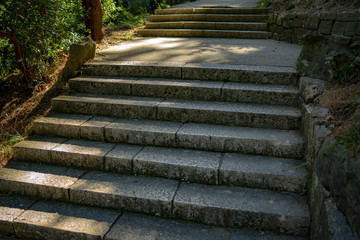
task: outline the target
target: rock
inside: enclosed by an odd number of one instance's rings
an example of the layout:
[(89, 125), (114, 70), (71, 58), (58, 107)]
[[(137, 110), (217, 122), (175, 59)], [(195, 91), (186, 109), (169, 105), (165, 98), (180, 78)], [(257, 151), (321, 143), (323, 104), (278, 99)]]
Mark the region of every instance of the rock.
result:
[[(358, 174), (360, 170), (360, 154), (350, 150), (346, 150), (343, 146), (336, 144), (336, 140), (332, 138), (328, 138), (323, 144), (315, 161), (315, 167), (320, 181), (323, 186), (328, 189), (335, 200), (336, 204), (342, 213), (344, 213), (348, 222), (353, 230), (360, 234), (360, 175)], [(339, 239), (338, 237), (333, 239)]]
[(281, 37), (280, 41), (281, 40), (282, 41), (291, 42), (292, 40), (292, 29), (287, 29), (283, 31)]
[(341, 240), (345, 239), (350, 240), (355, 240), (360, 238), (357, 234), (352, 232), (347, 222), (345, 217), (338, 209), (335, 203), (331, 197), (325, 201), (321, 210), (321, 214), (319, 220), (320, 223), (318, 239), (337, 240)]
[(318, 31), (321, 34), (330, 34), (332, 29), (333, 21), (331, 20), (322, 20), (320, 23)]
[(358, 26), (358, 22), (348, 22), (347, 24), (346, 22), (345, 29), (345, 35), (348, 36), (353, 36), (357, 33), (356, 32)]
[(96, 45), (94, 41), (91, 38), (87, 37), (86, 38), (77, 43), (75, 43), (70, 46), (69, 57), (69, 58), (66, 64), (59, 77), (60, 82), (61, 81), (66, 81), (71, 78), (75, 77), (78, 73), (78, 70), (81, 65), (85, 62), (95, 57)]
[(338, 13), (336, 19), (338, 21), (345, 21), (343, 22), (352, 21), (360, 21), (360, 13), (358, 12), (348, 12), (344, 11), (346, 12)]
[(301, 77), (299, 81), (299, 86), (301, 95), (304, 100), (305, 103), (309, 103), (314, 101), (315, 98), (323, 93), (325, 83), (326, 82), (321, 80), (307, 77)]
[(308, 16), (305, 22), (304, 26), (306, 29), (317, 30), (319, 25), (319, 14), (312, 14)]
[(321, 12), (320, 15), (320, 19), (323, 20), (335, 20), (336, 18), (336, 14), (337, 16), (336, 12)]
[(293, 28), (292, 37), (292, 43), (297, 44), (299, 44), (301, 41), (302, 37), (306, 34), (310, 32), (310, 30), (307, 30), (303, 28), (295, 28), (294, 30)]
[(298, 28), (304, 27), (303, 26), (304, 22), (304, 18), (303, 18), (299, 16), (296, 16), (298, 17), (294, 19), (293, 22), (293, 27)]
[(336, 21), (333, 26), (332, 29), (331, 33), (333, 34), (342, 35), (344, 34), (344, 24), (345, 23)]
[(355, 70), (354, 61), (360, 52), (360, 41), (354, 41), (349, 37), (336, 35), (328, 36), (311, 33), (302, 38), (303, 47), (298, 59), (299, 73), (304, 76), (305, 75), (313, 78), (324, 79), (328, 81), (333, 81), (339, 78), (348, 72)]

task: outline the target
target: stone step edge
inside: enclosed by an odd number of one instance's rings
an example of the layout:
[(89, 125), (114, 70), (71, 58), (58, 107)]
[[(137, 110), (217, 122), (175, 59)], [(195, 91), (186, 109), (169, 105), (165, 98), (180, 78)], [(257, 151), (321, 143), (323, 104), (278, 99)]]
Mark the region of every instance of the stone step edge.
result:
[(203, 13), (210, 12), (206, 14), (211, 14), (212, 11), (214, 15), (215, 14), (224, 14), (233, 12), (233, 14), (264, 14), (268, 13), (269, 9), (270, 8), (209, 8), (203, 7), (205, 8), (177, 8), (163, 9), (159, 9), (155, 10), (155, 15), (176, 14), (182, 14), (180, 13), (186, 14), (190, 14)]
[(301, 123), (301, 112), (299, 108), (291, 106), (274, 105), (224, 102), (192, 100), (182, 99), (168, 99), (145, 97), (139, 97), (116, 95), (106, 95), (78, 93), (74, 93), (70, 95), (61, 95), (52, 99), (52, 110), (61, 113), (86, 114), (113, 117), (142, 119), (188, 123), (202, 123), (218, 125), (277, 129), (290, 130), (299, 130)]
[[(14, 146), (14, 159), (18, 161), (35, 162), (97, 170), (115, 172), (136, 175), (143, 175), (173, 179), (211, 185), (226, 185), (287, 191), (301, 193), (305, 188), (305, 180), (306, 172), (300, 167), (301, 161), (293, 159), (289, 159), (260, 156), (191, 150), (134, 145), (104, 143), (85, 140), (54, 138), (42, 138), (36, 135), (34, 138), (21, 142)], [(271, 162), (278, 167), (276, 172), (259, 167), (248, 165), (249, 160), (259, 164)], [(233, 164), (239, 164), (244, 168), (236, 168)], [(288, 173), (293, 171), (293, 176)], [(193, 156), (197, 156), (187, 162)]]
[[(118, 95), (168, 98), (185, 99), (189, 99), (205, 101), (232, 102), (279, 105), (298, 106), (298, 102), (299, 90), (294, 87), (286, 85), (269, 85), (226, 82), (187, 80), (183, 79), (143, 78), (129, 78), (98, 76), (80, 76), (69, 80), (69, 86), (71, 91), (86, 93), (101, 94)], [(141, 89), (149, 86), (152, 91), (142, 91)], [(162, 92), (164, 88), (167, 92)], [(191, 86), (189, 83), (193, 83)]]
[(271, 32), (263, 31), (236, 30), (224, 30), (202, 29), (152, 29), (146, 28), (148, 29), (140, 29), (138, 33), (146, 37), (149, 36), (154, 36), (156, 35), (166, 37), (174, 36), (175, 37), (207, 37), (228, 38), (251, 38), (255, 39), (259, 38), (264, 39), (269, 38), (272, 33)]
[[(82, 115), (54, 113), (34, 121), (34, 132), (39, 135), (66, 137), (71, 138), (101, 141), (116, 143), (122, 142), (123, 143), (145, 145), (180, 148), (222, 152), (229, 152), (260, 155), (300, 159), (303, 155), (303, 140), (298, 131), (292, 130), (263, 129), (255, 128), (234, 127), (206, 124), (182, 123), (177, 122), (146, 120), (140, 120)], [(256, 136), (246, 136), (249, 134), (256, 134)], [(218, 132), (215, 134), (210, 134), (214, 131)], [(204, 136), (204, 132), (209, 134)], [(279, 135), (278, 137), (274, 138), (275, 135)]]
[(266, 31), (267, 27), (266, 23), (259, 23), (253, 22), (249, 23), (235, 22), (206, 22), (184, 21), (180, 21), (178, 22), (147, 22), (144, 29), (191, 29), (214, 30), (221, 30), (244, 31), (255, 31), (253, 32), (262, 31)]
[[(235, 187), (228, 187), (197, 184), (151, 177), (125, 175), (121, 174), (82, 170), (78, 169), (18, 162), (12, 162), (0, 170), (0, 193), (16, 194), (43, 199), (61, 201), (88, 206), (122, 210), (138, 213), (159, 216), (166, 218), (177, 219), (224, 227), (249, 227), (248, 219), (251, 219), (250, 226), (258, 230), (275, 231), (281, 231), (289, 234), (302, 235), (307, 232), (309, 221), (309, 215), (306, 198), (293, 193)], [(276, 203), (264, 200), (260, 203), (250, 206), (245, 203), (249, 201), (254, 203), (255, 199), (261, 199), (260, 195), (268, 199), (281, 199), (283, 205), (288, 207), (289, 212), (281, 208), (275, 210), (269, 206), (263, 208), (263, 204), (271, 205)], [(215, 200), (223, 193), (230, 196), (233, 192), (238, 196), (237, 200), (244, 206), (239, 208), (237, 204), (229, 202), (224, 204)], [(185, 213), (191, 211), (194, 207), (200, 215), (205, 208), (211, 218), (201, 219)], [(210, 195), (209, 190), (215, 194), (210, 194), (214, 198), (212, 204), (202, 203), (197, 203), (201, 195)], [(232, 217), (246, 215), (246, 220), (241, 217), (241, 223)], [(264, 222), (258, 222), (258, 218), (269, 220)], [(193, 190), (198, 196), (193, 198)], [(26, 178), (27, 174), (33, 178)], [(217, 222), (218, 217), (223, 220)], [(128, 189), (131, 184), (132, 188)]]
[[(68, 239), (91, 239), (96, 236), (101, 239), (112, 238), (116, 239), (120, 236), (130, 235), (136, 239), (140, 239), (145, 235), (150, 235), (152, 231), (160, 232), (162, 236), (174, 237), (179, 240), (185, 235), (193, 240), (202, 239), (219, 239), (225, 236), (230, 239), (230, 237), (241, 238), (250, 236), (254, 239), (261, 239), (264, 237), (274, 238), (278, 236), (272, 233), (267, 233), (249, 230), (221, 228), (188, 222), (182, 220), (164, 219), (157, 217), (123, 212), (116, 210), (101, 209), (96, 207), (86, 207), (79, 205), (55, 201), (47, 201), (11, 195), (5, 195), (0, 197), (0, 212), (6, 211), (8, 219), (2, 220), (2, 235), (8, 236), (10, 240), (15, 236), (19, 238), (24, 238), (43, 239), (45, 235), (47, 239), (60, 239), (59, 235)], [(51, 224), (54, 217), (62, 218), (65, 224), (61, 225), (57, 225)], [(300, 240), (300, 238), (288, 235), (289, 236), (282, 236), (284, 240), (296, 239)], [(81, 214), (76, 214), (80, 209)], [(148, 229), (144, 234), (144, 229)]]
[(83, 64), (82, 71), (83, 75), (135, 77), (165, 78), (184, 79), (231, 82), (286, 85), (291, 85), (295, 86), (298, 78), (297, 71), (292, 67), (244, 65), (210, 64), (189, 63), (171, 62), (166, 63), (164, 62), (127, 61), (107, 61), (105, 62), (96, 61)]

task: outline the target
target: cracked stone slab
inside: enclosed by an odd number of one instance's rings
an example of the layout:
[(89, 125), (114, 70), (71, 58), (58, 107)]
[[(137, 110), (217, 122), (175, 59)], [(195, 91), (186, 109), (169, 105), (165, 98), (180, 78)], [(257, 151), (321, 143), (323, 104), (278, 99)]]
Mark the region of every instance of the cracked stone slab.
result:
[(134, 173), (154, 176), (158, 176), (176, 179), (180, 179), (184, 181), (207, 183), (208, 184), (218, 184), (218, 171), (221, 155), (220, 153), (180, 149), (152, 147), (145, 147), (134, 159)]
[(77, 92), (90, 93), (99, 94), (122, 95), (131, 95), (131, 84), (135, 81), (131, 79), (116, 78), (114, 77), (108, 77), (102, 76), (101, 78), (94, 76), (82, 76), (75, 78), (69, 80), (69, 85), (71, 90), (75, 90)]
[(297, 129), (300, 127), (301, 119), (301, 113), (300, 109), (288, 106), (281, 106), (267, 105), (222, 102), (199, 101), (178, 99), (170, 99), (162, 102), (158, 105), (157, 114), (157, 119), (160, 120), (186, 122), (207, 123), (211, 124), (230, 125), (249, 127), (258, 127), (284, 129)]
[(80, 128), (81, 130), (81, 138), (88, 139), (88, 140), (105, 141), (105, 127), (115, 120), (117, 118), (107, 117), (96, 116), (94, 117), (83, 124), (82, 124)]
[(81, 176), (86, 172), (84, 171), (62, 167), (47, 165), (43, 164), (14, 161), (16, 162), (11, 162), (5, 167), (0, 169), (0, 192), (12, 193), (37, 197), (41, 198), (68, 201), (69, 199), (69, 194), (68, 190), (78, 179)]
[(161, 216), (166, 217), (170, 217), (171, 207), (171, 203), (178, 185), (178, 181), (166, 179), (141, 176), (122, 175), (113, 173), (97, 172), (89, 172), (72, 186), (70, 190), (70, 198), (72, 203), (85, 204), (93, 206), (112, 208)]
[(181, 183), (174, 200), (173, 217), (207, 224), (230, 227), (240, 227), (265, 230), (282, 232), (306, 236), (309, 226), (309, 213), (306, 198), (295, 194), (283, 192), (276, 192), (268, 190), (250, 189), (237, 187), (215, 186)]
[(36, 200), (34, 199), (26, 198), (18, 196), (15, 196), (3, 194), (4, 195), (0, 195), (0, 231), (1, 235), (14, 235), (15, 233), (14, 234), (13, 222), (30, 207), (30, 206), (36, 202)]
[(145, 120), (119, 119), (110, 124), (105, 128), (105, 132), (106, 140), (110, 142), (121, 142), (133, 144), (144, 145), (175, 146), (175, 135), (176, 133), (182, 125), (182, 123), (172, 122)]
[(81, 140), (75, 139), (71, 139), (66, 142), (58, 146), (51, 151), (52, 163), (59, 165), (72, 166), (80, 167), (88, 169), (104, 170), (104, 161), (105, 155), (116, 146), (112, 143), (106, 143), (91, 141)]
[(120, 212), (116, 211), (91, 207), (77, 206), (66, 203), (57, 202), (39, 201), (21, 215), (14, 223), (14, 228), (17, 236), (21, 238), (46, 239), (57, 239), (61, 240), (70, 239), (84, 239), (99, 240), (103, 238), (120, 214)]
[(68, 140), (67, 138), (58, 138), (43, 136), (34, 136), (27, 140), (16, 144), (13, 148), (14, 159), (20, 161), (38, 162), (47, 163), (51, 163), (51, 157), (50, 150), (58, 146), (62, 143)]
[(117, 144), (115, 148), (110, 151), (105, 157), (105, 170), (108, 171), (128, 173), (132, 173), (133, 172), (132, 168), (132, 164), (134, 157), (144, 148), (141, 146), (131, 145), (121, 144)]
[(281, 85), (272, 85), (268, 84), (264, 85), (260, 84), (236, 83), (225, 82), (222, 91), (222, 101), (224, 101), (250, 103), (268, 104), (296, 106), (298, 99), (300, 91), (291, 86)]
[(220, 184), (225, 185), (232, 185), (255, 188), (264, 188), (268, 189), (289, 191), (296, 192), (300, 192), (305, 189), (305, 182), (306, 170), (300, 166), (302, 162), (296, 159), (292, 159), (269, 157), (256, 155), (234, 154), (225, 153), (224, 155), (220, 169)]
[(135, 239), (150, 240), (204, 240), (227, 239), (230, 235), (227, 229), (182, 221), (166, 219), (150, 216), (136, 214), (124, 213), (116, 222), (107, 235), (106, 234), (105, 240), (131, 240)]
[(41, 118), (34, 121), (34, 133), (41, 135), (55, 135), (61, 137), (80, 138), (80, 126), (93, 116), (85, 115), (64, 114), (62, 113), (51, 113), (46, 116)]
[(186, 148), (225, 152), (236, 152), (241, 153), (266, 155), (280, 157), (301, 158), (303, 154), (303, 139), (298, 131), (290, 130), (283, 130), (259, 128), (252, 128), (238, 127), (203, 124), (185, 123), (176, 134), (178, 147)]
[(52, 108), (56, 111), (70, 113), (87, 114), (116, 117), (150, 119), (156, 119), (156, 106), (164, 99), (152, 98), (146, 98), (130, 96), (103, 95), (79, 93), (74, 93), (76, 94), (58, 96), (52, 100)]

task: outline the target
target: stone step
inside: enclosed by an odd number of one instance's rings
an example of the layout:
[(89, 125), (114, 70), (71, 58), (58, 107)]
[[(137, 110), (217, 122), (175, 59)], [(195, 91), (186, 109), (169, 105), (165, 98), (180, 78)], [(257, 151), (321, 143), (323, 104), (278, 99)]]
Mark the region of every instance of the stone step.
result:
[(69, 80), (69, 85), (71, 90), (77, 92), (114, 95), (126, 95), (161, 98), (175, 98), (199, 100), (212, 101), (236, 102), (249, 103), (284, 105), (297, 106), (299, 90), (291, 86), (281, 85), (269, 85), (226, 82), (203, 81), (195, 80), (169, 79), (135, 78), (98, 77), (98, 76), (84, 76), (75, 78)]
[[(82, 171), (75, 169), (20, 162), (11, 162), (4, 168), (0, 169), (0, 192), (11, 193), (53, 200), (53, 197), (57, 198), (59, 192), (67, 193), (68, 199), (62, 199), (72, 203), (89, 206), (115, 209), (164, 217), (172, 218), (225, 227), (241, 227), (259, 230), (274, 231), (306, 236), (309, 224), (309, 215), (306, 198), (292, 193), (278, 192), (269, 190), (251, 189), (236, 187), (217, 186), (183, 183), (178, 181), (152, 177), (124, 175), (113, 173), (87, 171), (79, 176)], [(70, 177), (72, 183), (68, 182)]]
[(270, 38), (271, 34), (270, 32), (260, 31), (248, 31), (226, 30), (218, 30), (196, 29), (141, 29), (138, 33), (144, 37), (201, 37), (224, 38), (231, 38), (254, 39), (266, 39)]
[(243, 22), (147, 22), (145, 26), (145, 29), (202, 29), (225, 30), (233, 30), (254, 31), (266, 31), (267, 27), (266, 23)]
[(215, 240), (224, 238), (233, 240), (242, 239), (250, 239), (261, 240), (268, 239), (299, 240), (304, 238), (295, 236), (274, 234), (240, 229), (228, 229), (187, 222), (181, 220), (169, 219), (165, 219), (157, 217), (104, 209), (93, 207), (86, 207), (78, 205), (61, 202), (40, 200), (11, 195), (0, 195), (0, 227), (1, 237), (10, 240), (15, 236), (22, 239), (26, 238), (37, 239), (71, 239), (75, 240), (86, 239), (104, 239), (109, 240), (132, 239), (144, 239), (145, 236), (153, 236), (155, 231), (158, 240), (174, 239), (201, 240)]
[(218, 22), (265, 22), (265, 20), (269, 18), (269, 16), (264, 14), (167, 14), (165, 15), (151, 15), (150, 18), (150, 22), (161, 22), (184, 21), (197, 21)]
[(181, 99), (165, 99), (142, 97), (90, 94), (80, 93), (74, 93), (70, 95), (62, 95), (52, 99), (52, 109), (57, 112), (80, 114), (86, 114), (115, 117), (158, 120), (184, 122), (204, 123), (237, 126), (285, 129), (299, 129), (301, 122), (301, 113), (300, 109), (289, 106), (283, 106), (221, 102), (202, 101)]
[(260, 128), (251, 128), (228, 126), (204, 124), (186, 123), (163, 121), (107, 118), (101, 117), (93, 117), (86, 115), (81, 115), (61, 114), (55, 113), (39, 119), (34, 122), (34, 130), (36, 134), (57, 136), (73, 138), (81, 138), (89, 140), (103, 140), (109, 142), (120, 142), (132, 144), (182, 148), (224, 152), (233, 152), (249, 154), (258, 154), (278, 157), (295, 158), (301, 158), (303, 154), (303, 140), (299, 132), (295, 130), (284, 130)]
[(125, 61), (113, 61), (100, 62), (85, 63), (81, 72), (85, 75), (105, 76), (126, 77), (166, 78), (199, 80), (228, 82), (249, 83), (284, 85), (290, 85), (295, 86), (297, 81), (297, 73), (295, 69), (290, 67), (266, 66), (237, 65), (215, 64), (209, 64), (187, 63), (183, 64), (159, 62)]
[(192, 182), (216, 185), (229, 185), (296, 192), (302, 192), (305, 187), (305, 181), (306, 171), (298, 166), (302, 163), (298, 160), (251, 155), (211, 152), (193, 150), (157, 147), (96, 142), (83, 140), (37, 136), (17, 144), (14, 148), (14, 159), (21, 161), (46, 163), (64, 166), (81, 167), (81, 168), (151, 176), (168, 178)]
[(155, 10), (155, 15), (177, 14), (266, 14), (270, 11), (269, 10), (268, 8), (172, 8), (168, 9), (163, 9)]

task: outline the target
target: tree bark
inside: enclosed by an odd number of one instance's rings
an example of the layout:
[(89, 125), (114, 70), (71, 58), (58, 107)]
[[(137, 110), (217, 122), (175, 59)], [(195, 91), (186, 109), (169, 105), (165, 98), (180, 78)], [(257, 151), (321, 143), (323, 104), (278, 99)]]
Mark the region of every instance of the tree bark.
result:
[(31, 85), (31, 80), (33, 76), (28, 69), (27, 70), (25, 58), (23, 58), (23, 55), (22, 55), (20, 46), (16, 38), (16, 36), (15, 32), (8, 33), (2, 32), (0, 32), (0, 37), (4, 37), (9, 39), (12, 43), (14, 47), (15, 55), (18, 67), (23, 73), (25, 77), (27, 84)]
[(98, 42), (102, 40), (103, 39), (102, 24), (102, 17), (103, 13), (101, 7), (101, 0), (83, 0), (81, 1), (84, 12), (86, 28), (90, 30), (91, 32), (91, 37), (94, 41)]

